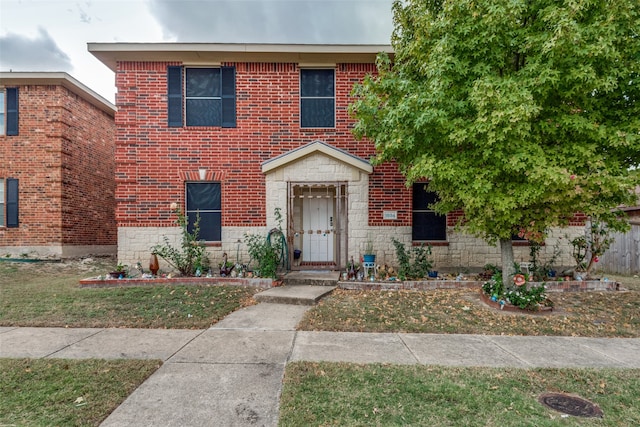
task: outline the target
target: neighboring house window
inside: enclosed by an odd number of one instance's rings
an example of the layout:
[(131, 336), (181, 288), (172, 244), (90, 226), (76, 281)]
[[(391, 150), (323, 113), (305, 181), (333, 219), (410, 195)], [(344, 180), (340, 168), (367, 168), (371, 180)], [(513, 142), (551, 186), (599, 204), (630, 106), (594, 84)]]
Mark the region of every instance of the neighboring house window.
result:
[(205, 68), (185, 68), (171, 65), (168, 69), (168, 126), (173, 127), (192, 126), (221, 127), (236, 127), (235, 76), (235, 67)]
[(335, 70), (331, 69), (302, 69), (300, 72), (300, 123), (302, 128), (331, 128), (335, 127)]
[(19, 223), (18, 200), (18, 180), (9, 178), (5, 180), (0, 179), (0, 227), (14, 228), (18, 227)]
[(446, 240), (446, 215), (437, 214), (430, 206), (438, 200), (437, 193), (428, 191), (425, 183), (415, 183), (413, 186), (413, 212), (412, 241), (442, 241)]
[(199, 239), (207, 241), (221, 241), (221, 184), (212, 182), (186, 183), (186, 212), (188, 219), (188, 231), (192, 232), (195, 221), (200, 217), (200, 225)]
[(0, 104), (2, 108), (0, 115), (0, 135), (4, 135), (11, 136), (18, 135), (18, 88), (6, 88), (4, 91), (0, 92)]

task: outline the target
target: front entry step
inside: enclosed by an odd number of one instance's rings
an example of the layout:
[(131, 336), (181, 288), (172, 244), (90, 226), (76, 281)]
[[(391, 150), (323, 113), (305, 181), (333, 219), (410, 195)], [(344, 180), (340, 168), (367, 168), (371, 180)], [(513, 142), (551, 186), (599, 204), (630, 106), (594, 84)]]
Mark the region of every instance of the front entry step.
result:
[(301, 285), (322, 286), (337, 286), (339, 278), (340, 272), (328, 270), (324, 271), (303, 270), (301, 271), (294, 271), (286, 274), (283, 279), (284, 286), (297, 286)]
[(259, 302), (299, 305), (315, 305), (321, 299), (332, 292), (337, 287), (331, 286), (297, 285), (299, 286), (285, 286), (272, 288), (254, 295), (254, 299)]

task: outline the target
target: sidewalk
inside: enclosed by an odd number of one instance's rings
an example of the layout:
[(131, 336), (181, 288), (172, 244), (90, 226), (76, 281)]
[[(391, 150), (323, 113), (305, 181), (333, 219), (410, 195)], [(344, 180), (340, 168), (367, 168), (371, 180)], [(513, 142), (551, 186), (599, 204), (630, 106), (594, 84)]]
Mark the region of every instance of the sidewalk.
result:
[(165, 363), (104, 421), (103, 426), (183, 426), (187, 425), (262, 426), (277, 426), (278, 405), (285, 365), (292, 361), (337, 361), (359, 363), (429, 364), (453, 366), (531, 367), (591, 367), (640, 368), (640, 339), (613, 339), (591, 338), (416, 334), (392, 333), (342, 333), (295, 331), (295, 327), (309, 306), (266, 303), (261, 303), (233, 313), (209, 329), (197, 330), (22, 328), (0, 327), (0, 357), (59, 358), (122, 358), (161, 359)]

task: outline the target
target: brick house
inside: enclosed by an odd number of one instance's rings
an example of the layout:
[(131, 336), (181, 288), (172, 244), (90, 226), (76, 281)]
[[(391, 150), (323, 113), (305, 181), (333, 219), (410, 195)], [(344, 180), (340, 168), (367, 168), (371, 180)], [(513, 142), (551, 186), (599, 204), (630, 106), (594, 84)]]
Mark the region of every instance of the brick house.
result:
[(0, 103), (2, 110), (0, 141), (0, 255), (61, 258), (93, 254), (116, 254), (117, 232), (115, 218), (114, 144), (115, 128), (114, 120), (115, 106), (66, 73), (60, 72), (0, 72)]
[[(247, 261), (244, 233), (266, 233), (277, 225), (273, 211), (280, 208), (290, 256), (296, 249), (301, 251), (300, 263), (291, 268), (344, 268), (351, 256), (358, 260), (368, 240), (372, 241), (379, 263), (394, 263), (393, 237), (408, 244), (432, 243), (436, 268), (480, 267), (490, 262), (500, 264), (499, 249), (453, 229), (460, 212), (442, 218), (427, 208), (435, 195), (425, 192), (423, 183), (408, 188), (394, 163), (372, 167), (369, 161), (375, 150), (371, 142), (355, 140), (351, 132), (353, 121), (348, 112), (352, 87), (368, 73), (374, 73), (376, 53), (392, 47), (376, 45), (302, 45), (180, 43), (89, 43), (89, 51), (116, 73), (116, 141), (116, 218), (118, 225), (118, 259), (128, 264), (149, 259), (150, 248), (165, 236), (178, 241), (179, 235), (170, 206), (175, 201), (192, 219), (200, 212), (203, 237), (214, 262), (219, 262), (224, 252)], [(553, 231), (547, 243), (549, 252), (560, 236), (581, 232), (583, 223), (578, 220), (572, 228)], [(528, 248), (521, 242), (514, 242), (516, 260), (528, 261)], [(567, 253), (561, 263), (572, 264)]]

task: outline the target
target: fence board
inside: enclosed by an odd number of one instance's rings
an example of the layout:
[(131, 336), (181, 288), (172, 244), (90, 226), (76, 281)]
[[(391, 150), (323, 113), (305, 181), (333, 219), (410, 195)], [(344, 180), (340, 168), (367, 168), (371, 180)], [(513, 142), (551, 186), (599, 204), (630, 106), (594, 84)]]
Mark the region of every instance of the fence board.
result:
[(628, 233), (613, 233), (614, 241), (607, 252), (601, 258), (598, 269), (613, 273), (627, 275), (640, 274), (640, 221), (630, 221), (631, 229)]

